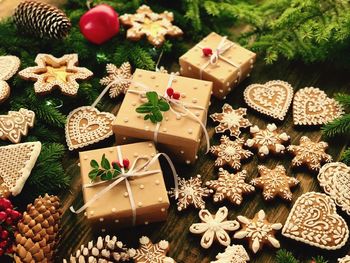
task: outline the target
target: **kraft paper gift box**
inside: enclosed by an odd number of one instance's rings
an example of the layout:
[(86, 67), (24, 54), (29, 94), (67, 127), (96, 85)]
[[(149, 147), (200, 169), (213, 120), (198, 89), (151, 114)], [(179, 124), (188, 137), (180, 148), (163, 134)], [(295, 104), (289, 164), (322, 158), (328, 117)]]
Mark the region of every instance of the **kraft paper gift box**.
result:
[[(135, 205), (136, 219), (135, 224), (139, 225), (162, 221), (166, 220), (169, 201), (160, 165), (157, 159), (153, 164), (147, 167), (148, 171), (159, 171), (152, 174), (128, 179)], [(126, 186), (126, 182), (122, 181), (90, 205), (85, 211), (85, 215), (88, 221), (93, 225), (94, 229), (103, 231), (106, 229), (110, 229), (133, 225), (133, 213), (130, 200)], [(152, 159), (156, 154), (156, 150), (153, 142), (142, 142), (132, 144), (81, 152), (79, 153), (81, 174), (83, 189), (83, 196), (85, 205), (96, 193), (98, 193), (114, 181), (107, 181), (101, 184), (84, 187), (92, 183), (88, 175), (91, 170), (90, 161), (95, 160), (100, 164), (103, 153), (109, 161), (118, 161), (122, 164), (122, 159), (127, 158), (130, 162), (130, 167), (137, 157), (146, 157)], [(141, 160), (137, 162), (136, 166), (145, 164), (146, 160)], [(122, 158), (118, 158), (118, 147), (120, 147), (120, 151)]]
[[(230, 93), (234, 86), (238, 85), (242, 81), (249, 75), (253, 67), (256, 58), (256, 54), (221, 36), (213, 32), (179, 58), (180, 72), (182, 76), (206, 80), (213, 82), (213, 95), (220, 99), (224, 99)], [(219, 55), (215, 57), (217, 47), (221, 50)], [(207, 53), (207, 57), (202, 53)], [(213, 55), (209, 55), (211, 51)]]
[[(211, 82), (188, 78), (162, 73), (137, 69), (134, 74), (131, 84), (127, 92), (117, 115), (113, 123), (113, 130), (116, 136), (117, 145), (143, 140), (155, 140), (157, 149), (170, 155), (174, 161), (190, 163), (194, 163), (197, 158), (197, 154), (200, 144), (204, 129), (202, 125), (206, 126), (207, 112), (210, 102), (212, 86)], [(181, 96), (178, 101), (188, 106), (188, 109), (187, 116), (179, 116), (171, 110), (163, 112), (163, 119), (158, 126), (149, 120), (144, 120), (144, 114), (138, 114), (135, 109), (146, 101), (139, 93), (145, 92), (145, 90), (154, 91), (161, 95), (165, 94), (169, 85), (173, 88), (175, 92), (179, 92)], [(181, 111), (177, 106), (172, 105), (173, 109)], [(195, 118), (191, 115), (195, 115)]]

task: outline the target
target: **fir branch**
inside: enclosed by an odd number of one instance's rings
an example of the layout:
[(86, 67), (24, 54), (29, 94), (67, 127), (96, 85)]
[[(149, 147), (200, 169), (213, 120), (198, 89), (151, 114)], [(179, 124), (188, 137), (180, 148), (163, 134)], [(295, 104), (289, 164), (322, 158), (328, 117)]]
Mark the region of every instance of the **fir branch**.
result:
[(343, 134), (350, 133), (350, 114), (347, 114), (343, 116), (336, 119), (322, 127), (322, 130), (324, 134), (328, 137), (332, 137), (338, 134)]
[(276, 263), (300, 263), (300, 261), (295, 258), (292, 253), (284, 249), (281, 249), (277, 251), (276, 256)]
[(350, 95), (341, 93), (335, 95), (335, 99), (346, 108), (350, 108)]
[(154, 70), (155, 68), (155, 62), (152, 58), (150, 54), (143, 48), (138, 45), (134, 45), (136, 44), (132, 45), (129, 52), (128, 53), (130, 62), (134, 65), (135, 68), (139, 68), (149, 70)]
[(328, 263), (328, 260), (324, 259), (324, 257), (320, 256), (318, 256), (312, 259), (316, 262), (314, 263)]
[(187, 10), (184, 17), (191, 22), (192, 25), (194, 30), (196, 31), (200, 31), (202, 28), (202, 26), (200, 14), (200, 0), (186, 0), (186, 6)]
[(350, 165), (350, 148), (347, 149), (343, 152), (341, 156), (341, 160), (348, 165)]

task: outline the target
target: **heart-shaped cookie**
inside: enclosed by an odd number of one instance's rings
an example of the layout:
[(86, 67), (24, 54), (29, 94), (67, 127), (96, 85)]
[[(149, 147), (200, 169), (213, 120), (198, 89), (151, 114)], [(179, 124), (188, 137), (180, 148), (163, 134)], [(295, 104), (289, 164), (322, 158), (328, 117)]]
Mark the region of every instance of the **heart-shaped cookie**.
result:
[(113, 135), (112, 127), (112, 123), (115, 117), (113, 114), (105, 112), (99, 112), (96, 108), (89, 106), (84, 106), (78, 108), (74, 110), (68, 115), (66, 124), (65, 129), (66, 141), (70, 151), (71, 150), (81, 148), (96, 143), (105, 139)]
[(349, 236), (349, 229), (344, 219), (337, 214), (335, 203), (330, 197), (325, 194), (316, 192), (308, 192), (299, 197), (296, 201), (290, 213), (282, 230), (282, 234), (287, 237), (307, 244), (313, 246), (328, 250), (333, 250), (338, 249), (344, 246)]
[(267, 115), (276, 119), (283, 120), (290, 106), (293, 96), (293, 88), (289, 83), (282, 81), (276, 80), (278, 81), (270, 81), (264, 84), (254, 84), (250, 85), (245, 89), (244, 93), (244, 97), (245, 101), (250, 107), (263, 114)]
[(349, 215), (350, 215), (350, 167), (340, 162), (329, 163), (324, 165), (321, 169), (317, 177), (319, 182), (321, 186), (324, 190), (335, 202), (339, 207)]
[(295, 125), (322, 125), (327, 123), (339, 117), (343, 114), (343, 110), (340, 104), (336, 100), (329, 98), (325, 92), (317, 88), (311, 87), (307, 87), (297, 91), (295, 94), (293, 104), (293, 120)]

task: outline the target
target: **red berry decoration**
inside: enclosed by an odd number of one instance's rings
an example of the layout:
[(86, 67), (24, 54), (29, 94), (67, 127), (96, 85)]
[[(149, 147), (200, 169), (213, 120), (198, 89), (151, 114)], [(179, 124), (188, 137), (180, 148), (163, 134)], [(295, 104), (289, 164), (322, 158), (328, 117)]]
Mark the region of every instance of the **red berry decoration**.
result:
[(80, 19), (79, 25), (81, 33), (83, 34), (86, 39), (95, 44), (101, 44), (112, 38), (114, 36), (119, 32), (119, 20), (118, 15), (112, 7), (106, 4), (100, 4), (91, 9), (84, 14)]
[(130, 161), (127, 159), (123, 159), (123, 164), (124, 168), (128, 169), (130, 164)]
[(212, 49), (210, 48), (203, 48), (202, 51), (204, 56), (211, 56), (213, 53)]
[(174, 89), (170, 87), (166, 90), (168, 96), (171, 97), (172, 97), (174, 93)]
[(22, 217), (21, 213), (13, 209), (13, 205), (12, 205), (11, 201), (5, 198), (0, 198), (0, 256), (4, 255), (5, 254), (12, 254), (13, 252), (12, 245), (15, 239), (14, 236), (14, 232), (16, 231), (18, 222), (21, 218)]
[(178, 92), (174, 92), (173, 97), (172, 95), (173, 99), (174, 99), (178, 100), (180, 97), (180, 93)]

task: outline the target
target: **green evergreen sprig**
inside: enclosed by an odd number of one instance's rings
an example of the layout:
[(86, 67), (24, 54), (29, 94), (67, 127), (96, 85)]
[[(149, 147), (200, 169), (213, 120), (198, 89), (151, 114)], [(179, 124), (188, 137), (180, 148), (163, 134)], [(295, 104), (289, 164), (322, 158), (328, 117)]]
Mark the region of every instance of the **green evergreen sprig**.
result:
[(146, 96), (148, 100), (148, 102), (144, 103), (135, 109), (137, 113), (146, 114), (144, 117), (144, 121), (149, 119), (152, 123), (162, 122), (163, 118), (162, 112), (167, 112), (170, 108), (170, 106), (167, 101), (166, 102), (163, 98), (159, 98), (157, 92), (152, 91), (146, 93)]
[[(291, 252), (286, 250), (287, 249), (279, 249), (276, 253), (276, 263), (301, 263), (301, 261), (294, 257), (294, 256)], [(328, 263), (328, 261), (321, 256), (317, 256), (313, 258), (311, 258), (313, 259), (305, 262), (312, 263)]]
[(95, 180), (99, 179), (103, 181), (110, 180), (114, 178), (115, 178), (122, 173), (122, 172), (121, 168), (117, 162), (113, 162), (111, 163), (105, 156), (105, 154), (103, 154), (100, 163), (99, 163), (95, 160), (91, 160), (90, 164), (91, 168), (91, 170), (88, 175), (89, 177), (92, 181), (97, 181)]

